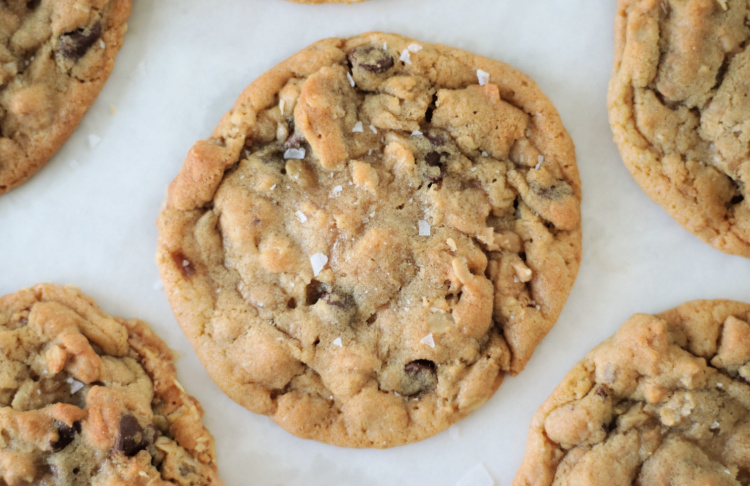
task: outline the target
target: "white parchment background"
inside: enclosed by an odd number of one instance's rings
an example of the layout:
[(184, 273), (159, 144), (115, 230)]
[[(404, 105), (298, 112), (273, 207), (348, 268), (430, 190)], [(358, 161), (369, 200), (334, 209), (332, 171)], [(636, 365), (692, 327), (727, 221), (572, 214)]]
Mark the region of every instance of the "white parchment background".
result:
[[(43, 281), (76, 284), (112, 315), (144, 318), (179, 353), (178, 370), (186, 389), (200, 400), (206, 412), (205, 422), (216, 437), (221, 473), (228, 485), (455, 485), (472, 469), (482, 464), (497, 485), (509, 485), (521, 461), (531, 415), (569, 368), (634, 312), (658, 312), (695, 298), (728, 298), (750, 301), (750, 260), (721, 254), (684, 231), (644, 195), (627, 173), (611, 140), (605, 103), (612, 53), (615, 0), (373, 0), (357, 5), (304, 6), (276, 0), (135, 0), (129, 31), (114, 72), (95, 105), (65, 147), (30, 181), (0, 198), (0, 295)], [(292, 53), (323, 37), (354, 35), (368, 30), (392, 31), (427, 42), (440, 42), (508, 62), (533, 77), (556, 105), (576, 145), (583, 188), (584, 253), (580, 274), (563, 314), (520, 377), (508, 378), (488, 404), (450, 430), (422, 442), (389, 450), (347, 450), (295, 438), (264, 417), (248, 412), (223, 395), (207, 376), (178, 327), (160, 287), (154, 256), (157, 236), (155, 222), (165, 190), (192, 144), (210, 133), (245, 85)]]

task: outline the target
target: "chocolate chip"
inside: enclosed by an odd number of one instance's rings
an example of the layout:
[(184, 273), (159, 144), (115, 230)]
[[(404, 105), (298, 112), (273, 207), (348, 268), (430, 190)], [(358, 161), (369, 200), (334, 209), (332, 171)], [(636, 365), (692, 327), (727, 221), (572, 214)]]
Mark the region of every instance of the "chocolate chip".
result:
[(605, 398), (608, 396), (607, 392), (604, 387), (600, 386), (596, 389), (596, 391), (595, 393), (599, 396), (603, 398)]
[(74, 439), (76, 434), (81, 433), (81, 425), (79, 421), (74, 422), (71, 427), (60, 421), (55, 421), (55, 425), (58, 431), (58, 439), (50, 443), (53, 451), (58, 452), (62, 450), (70, 444)]
[(188, 279), (195, 275), (196, 271), (195, 267), (193, 265), (186, 257), (182, 252), (178, 251), (171, 254), (173, 261), (184, 277)]
[(435, 151), (430, 151), (425, 156), (425, 162), (430, 166), (435, 166), (442, 167), (441, 158), (442, 158), (442, 154)]
[(387, 52), (380, 48), (372, 46), (360, 46), (351, 51), (347, 56), (354, 69), (359, 68), (375, 74), (381, 74), (386, 72), (392, 68), (394, 64), (393, 57)]
[(58, 51), (65, 57), (69, 59), (76, 60), (84, 56), (88, 50), (101, 36), (101, 24), (98, 20), (94, 25), (86, 29), (78, 29), (64, 34), (60, 36), (58, 46)]
[(120, 429), (115, 444), (115, 450), (123, 453), (127, 456), (133, 456), (148, 445), (143, 429), (134, 415), (126, 414), (121, 417), (120, 422)]
[(352, 306), (353, 302), (351, 296), (337, 292), (323, 290), (320, 295), (320, 299), (324, 301), (329, 305), (345, 309)]
[(735, 205), (739, 204), (744, 200), (744, 196), (740, 194), (733, 197), (730, 201), (730, 205)]
[(545, 187), (533, 182), (529, 184), (530, 188), (539, 196), (550, 200), (559, 200), (565, 197), (573, 194), (572, 188), (564, 181), (558, 180), (556, 183)]
[(425, 137), (435, 146), (441, 146), (445, 144), (445, 140), (441, 134), (433, 132), (427, 132), (426, 134), (425, 132)]
[(403, 395), (410, 396), (422, 393), (428, 393), (434, 390), (437, 384), (436, 366), (433, 361), (423, 359), (419, 359), (407, 363), (404, 367), (404, 375), (401, 385), (401, 392)]

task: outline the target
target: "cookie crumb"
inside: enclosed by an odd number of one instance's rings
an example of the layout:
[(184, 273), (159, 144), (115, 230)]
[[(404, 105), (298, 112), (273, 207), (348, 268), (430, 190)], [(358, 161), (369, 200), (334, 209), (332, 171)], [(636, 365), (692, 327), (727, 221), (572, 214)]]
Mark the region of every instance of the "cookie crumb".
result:
[(482, 86), (486, 85), (489, 81), (490, 77), (489, 73), (478, 68), (476, 72), (477, 76), (479, 85)]
[(418, 223), (418, 227), (419, 235), (422, 236), (430, 236), (431, 234), (431, 229), (430, 225), (427, 221), (423, 220), (419, 220)]
[(435, 346), (434, 338), (432, 333), (429, 333), (420, 340), (420, 343), (430, 346), (432, 348), (436, 347)]
[(352, 129), (352, 132), (355, 132), (359, 133), (363, 132), (363, 125), (361, 121), (357, 121)]
[(305, 149), (303, 148), (298, 149), (292, 148), (285, 150), (284, 157), (286, 159), (304, 159), (305, 155)]
[(316, 253), (310, 256), (310, 261), (313, 269), (313, 273), (316, 278), (328, 262), (328, 258), (325, 254), (321, 253)]

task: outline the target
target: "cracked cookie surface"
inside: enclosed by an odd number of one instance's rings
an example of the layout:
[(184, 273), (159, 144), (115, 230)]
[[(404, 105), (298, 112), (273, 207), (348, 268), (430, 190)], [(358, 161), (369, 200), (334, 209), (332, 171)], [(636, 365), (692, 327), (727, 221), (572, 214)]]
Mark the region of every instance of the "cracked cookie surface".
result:
[(131, 6), (132, 0), (42, 0), (38, 1), (10, 0), (0, 3), (0, 195), (20, 184), (45, 164), (70, 136), (96, 98), (113, 68), (115, 57), (121, 47)]
[(598, 346), (574, 367), (535, 414), (530, 429), (525, 458), (513, 485), (639, 485), (690, 484), (737, 485), (750, 483), (750, 318), (750, 305), (726, 300), (690, 302), (655, 316), (637, 313), (627, 321), (616, 334)]
[(177, 380), (171, 350), (141, 321), (116, 318), (101, 311), (94, 302), (72, 287), (41, 284), (0, 298), (0, 483), (7, 486), (34, 485), (219, 485), (213, 439), (201, 423), (202, 411), (196, 400), (187, 394)]
[(661, 206), (684, 228), (723, 252), (750, 257), (750, 49), (750, 2), (746, 0), (619, 0), (617, 13), (614, 64), (608, 97), (610, 120), (615, 139), (626, 166), (647, 195)]
[(441, 431), (485, 402), (500, 384), (505, 372), (519, 373), (558, 316), (575, 279), (580, 259), (580, 189), (573, 146), (553, 106), (531, 79), (505, 64), (449, 47), (422, 43), (395, 35), (367, 34), (349, 39), (328, 39), (314, 44), (260, 77), (247, 88), (208, 140), (197, 142), (170, 188), (159, 222), (158, 264), (173, 311), (214, 381), (233, 399), (254, 412), (266, 414), (295, 435), (350, 447), (388, 447), (419, 440)]

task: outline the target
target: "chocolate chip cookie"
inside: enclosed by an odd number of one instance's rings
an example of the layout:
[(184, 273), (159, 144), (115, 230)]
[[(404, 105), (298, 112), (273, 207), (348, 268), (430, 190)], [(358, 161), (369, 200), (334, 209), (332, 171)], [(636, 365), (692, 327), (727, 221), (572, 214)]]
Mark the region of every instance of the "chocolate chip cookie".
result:
[(505, 64), (442, 45), (431, 45), (395, 35), (372, 33), (348, 39), (321, 40), (261, 76), (248, 87), (208, 140), (196, 143), (171, 186), (159, 222), (158, 265), (174, 313), (215, 382), (236, 401), (254, 412), (265, 414), (296, 435), (346, 447), (388, 447), (419, 440), (443, 430), (484, 403), (500, 384), (505, 373), (518, 374), (557, 318), (574, 281), (581, 257), (580, 188), (573, 146), (554, 107), (531, 79)]
[(535, 414), (530, 429), (525, 458), (513, 484), (538, 486), (555, 484), (628, 485), (702, 484), (735, 485), (750, 483), (750, 317), (750, 305), (726, 300), (690, 302), (656, 316), (636, 314), (627, 321), (616, 334), (595, 348), (575, 366)]
[(205, 485), (224, 484), (218, 479), (213, 439), (201, 423), (202, 410), (196, 400), (188, 395), (176, 379), (172, 353), (143, 321), (115, 318), (100, 310), (93, 301), (71, 287), (42, 284), (0, 298), (0, 483), (11, 486), (31, 484), (50, 485), (139, 485), (154, 484)]
[(10, 0), (0, 3), (0, 195), (20, 184), (44, 165), (69, 137), (97, 96), (112, 70), (116, 54), (121, 47), (131, 6), (132, 0)]
[(625, 164), (642, 189), (681, 225), (704, 241), (725, 252), (750, 257), (750, 75), (750, 4), (745, 0), (619, 0), (617, 13), (614, 66), (608, 97), (610, 120), (615, 139)]

